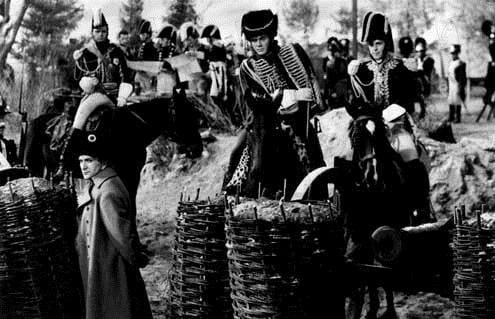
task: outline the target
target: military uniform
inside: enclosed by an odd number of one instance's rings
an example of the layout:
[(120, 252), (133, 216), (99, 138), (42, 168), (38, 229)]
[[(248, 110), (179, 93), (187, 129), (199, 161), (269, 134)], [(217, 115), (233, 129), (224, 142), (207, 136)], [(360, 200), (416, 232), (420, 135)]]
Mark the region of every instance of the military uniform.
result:
[(400, 105), (406, 109), (411, 114), (414, 110), (414, 103), (417, 97), (416, 86), (415, 80), (412, 72), (404, 64), (402, 60), (389, 54), (379, 63), (370, 58), (360, 61), (359, 67), (355, 74), (350, 74), (354, 94), (351, 99), (351, 102), (347, 109), (348, 113), (354, 118), (370, 112), (375, 112), (379, 114), (388, 106), (395, 103)]

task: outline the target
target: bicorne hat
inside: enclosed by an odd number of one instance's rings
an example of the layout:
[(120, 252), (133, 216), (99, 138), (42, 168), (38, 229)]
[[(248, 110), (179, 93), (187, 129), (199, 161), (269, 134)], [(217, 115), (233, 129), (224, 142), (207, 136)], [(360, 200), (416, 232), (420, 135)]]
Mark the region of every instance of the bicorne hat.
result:
[(98, 28), (106, 26), (108, 27), (108, 25), (105, 17), (101, 9), (97, 9), (94, 13), (92, 17), (92, 23), (91, 21), (92, 30)]
[(364, 16), (362, 26), (362, 31), (361, 42), (371, 44), (375, 40), (381, 40), (385, 41), (386, 45), (386, 49), (390, 52), (394, 52), (394, 47), (391, 29), (390, 25), (387, 18), (381, 13), (369, 11)]
[(84, 155), (95, 157), (101, 160), (108, 159), (109, 152), (107, 151), (109, 147), (108, 143), (104, 142), (109, 138), (103, 132), (99, 131), (95, 131), (89, 132), (81, 130), (74, 129), (72, 133), (72, 138), (74, 154), (77, 157)]
[(181, 25), (179, 29), (179, 33), (181, 41), (183, 41), (187, 38), (189, 37), (193, 38), (197, 38), (199, 37), (199, 33), (194, 23), (189, 21), (190, 22), (185, 22)]
[(143, 33), (147, 34), (151, 34), (152, 32), (151, 24), (150, 22), (146, 20), (142, 20), (142, 21), (139, 28), (139, 34), (143, 34)]
[(211, 38), (220, 40), (221, 38), (220, 31), (217, 25), (208, 25), (204, 27), (201, 34), (201, 38)]
[(327, 41), (327, 47), (330, 48), (331, 51), (336, 52), (340, 51), (342, 50), (342, 46), (338, 39), (335, 37), (330, 37)]
[(260, 10), (258, 11), (251, 11), (243, 15), (241, 23), (242, 32), (248, 40), (253, 37), (263, 35), (267, 35), (274, 38), (277, 34), (278, 28), (278, 19), (277, 15), (274, 15), (271, 10)]
[(169, 39), (173, 42), (176, 42), (177, 38), (177, 29), (175, 26), (168, 24), (162, 28), (157, 37), (160, 38), (164, 38)]

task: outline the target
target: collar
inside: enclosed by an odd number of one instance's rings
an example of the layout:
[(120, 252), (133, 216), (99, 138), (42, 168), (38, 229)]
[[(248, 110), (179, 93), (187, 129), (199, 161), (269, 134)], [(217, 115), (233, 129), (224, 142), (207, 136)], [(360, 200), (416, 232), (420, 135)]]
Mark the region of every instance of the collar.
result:
[(117, 176), (117, 175), (113, 168), (107, 166), (106, 168), (101, 171), (91, 178), (93, 182), (95, 187), (100, 188), (103, 183), (107, 180), (113, 177)]

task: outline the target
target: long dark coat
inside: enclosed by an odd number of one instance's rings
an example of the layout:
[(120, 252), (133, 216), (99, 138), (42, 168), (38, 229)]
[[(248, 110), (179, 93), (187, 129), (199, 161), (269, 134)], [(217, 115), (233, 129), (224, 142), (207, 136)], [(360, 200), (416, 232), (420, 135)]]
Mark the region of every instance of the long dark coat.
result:
[(107, 168), (92, 178), (94, 184), (87, 188), (79, 199), (79, 212), (80, 210), (78, 233), (76, 239), (76, 249), (78, 253), (80, 269), (84, 287), (86, 319), (125, 318), (145, 319), (152, 317), (144, 283), (136, 263), (136, 258), (138, 241), (134, 234), (135, 224), (134, 214), (128, 192), (122, 182), (113, 169)]

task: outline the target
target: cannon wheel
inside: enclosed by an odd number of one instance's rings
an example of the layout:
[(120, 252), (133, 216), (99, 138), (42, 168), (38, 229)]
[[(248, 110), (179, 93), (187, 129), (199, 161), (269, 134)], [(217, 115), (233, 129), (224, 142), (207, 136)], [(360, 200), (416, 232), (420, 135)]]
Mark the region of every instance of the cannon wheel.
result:
[(16, 179), (28, 177), (29, 175), (29, 170), (25, 168), (21, 167), (12, 167), (14, 168), (9, 168), (1, 170), (0, 171), (0, 186), (6, 184), (9, 180), (12, 181)]
[(298, 201), (303, 200), (310, 190), (311, 186), (315, 181), (320, 180), (326, 180), (328, 184), (335, 184), (338, 179), (339, 173), (339, 169), (334, 167), (330, 167), (324, 166), (314, 170), (305, 177), (298, 186), (295, 191), (290, 201)]

